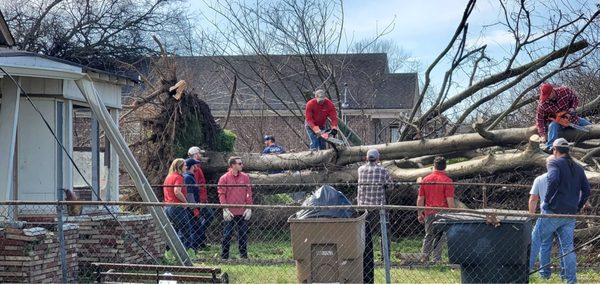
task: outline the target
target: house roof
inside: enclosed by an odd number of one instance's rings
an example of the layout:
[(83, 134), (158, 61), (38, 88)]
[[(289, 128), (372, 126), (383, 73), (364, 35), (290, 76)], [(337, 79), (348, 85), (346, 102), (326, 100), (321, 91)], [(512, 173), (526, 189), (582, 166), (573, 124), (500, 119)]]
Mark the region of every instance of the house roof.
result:
[[(13, 47), (15, 43), (14, 39), (7, 24), (3, 15), (0, 10), (0, 63), (5, 67), (22, 69), (24, 68), (29, 70), (27, 74), (31, 75), (37, 72), (31, 71), (36, 69), (44, 71), (38, 74), (47, 75), (50, 77), (59, 77), (69, 73), (72, 75), (78, 73), (86, 73), (95, 79), (116, 82), (123, 85), (137, 82), (136, 78), (93, 68), (62, 59), (38, 53), (20, 50)], [(26, 57), (32, 60), (22, 60)], [(54, 70), (58, 73), (53, 73)], [(47, 64), (50, 62), (54, 64)]]
[[(303, 93), (311, 92), (318, 88), (327, 88), (334, 102), (339, 102), (332, 82), (335, 80), (340, 96), (339, 100), (344, 101), (344, 86), (346, 86), (348, 109), (403, 109), (412, 108), (415, 96), (418, 92), (418, 79), (416, 73), (388, 73), (387, 55), (382, 53), (372, 54), (334, 54), (318, 55), (313, 58), (299, 55), (235, 56), (176, 57), (178, 79), (185, 79), (188, 83), (210, 106), (212, 111), (223, 111), (228, 109), (230, 102), (230, 95), (234, 76), (238, 77), (237, 87), (233, 109), (244, 110), (267, 110), (266, 101), (274, 110), (280, 110), (304, 108), (305, 100)], [(326, 68), (315, 68), (317, 64)]]
[(9, 47), (14, 45), (15, 43), (14, 37), (12, 35), (3, 15), (1, 11), (0, 12), (0, 46), (2, 46)]
[[(73, 62), (58, 58), (37, 53), (18, 50), (7, 48), (0, 48), (0, 65), (6, 67), (33, 70), (41, 70), (46, 72), (44, 73), (48, 78), (56, 77), (60, 77), (68, 73), (76, 74), (79, 73), (88, 73), (92, 78), (106, 81), (115, 82), (119, 84), (128, 85), (137, 82), (137, 79), (117, 74), (102, 70), (87, 67)], [(21, 75), (32, 75), (36, 72), (29, 74), (30, 73), (18, 74)], [(29, 58), (32, 60), (25, 60), (25, 58)], [(57, 72), (63, 72), (63, 74)]]

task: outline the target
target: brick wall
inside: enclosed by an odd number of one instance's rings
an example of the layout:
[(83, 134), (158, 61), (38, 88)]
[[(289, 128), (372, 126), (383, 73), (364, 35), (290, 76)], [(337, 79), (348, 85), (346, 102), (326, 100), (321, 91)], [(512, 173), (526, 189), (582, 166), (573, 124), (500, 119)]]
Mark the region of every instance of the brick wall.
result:
[[(132, 241), (134, 238), (149, 252), (156, 258), (160, 259), (164, 255), (166, 244), (154, 224), (151, 215), (145, 214), (143, 215), (118, 215), (117, 219), (124, 226), (120, 226), (112, 216), (108, 215), (86, 216), (73, 216), (66, 218), (65, 222), (74, 223), (79, 225), (79, 238), (78, 242), (79, 248), (79, 264), (81, 269), (87, 269), (90, 263), (95, 262), (124, 263), (134, 263), (139, 264), (152, 263), (152, 258), (145, 253), (143, 249)], [(130, 237), (125, 231), (128, 231), (131, 235)]]
[[(90, 265), (95, 262), (149, 264), (154, 263), (152, 258), (145, 253), (144, 248), (156, 259), (160, 259), (164, 256), (166, 244), (149, 214), (137, 215), (122, 213), (116, 215), (118, 222), (110, 215), (103, 214), (93, 215), (71, 216), (64, 218), (65, 226), (65, 242), (67, 249), (67, 261), (69, 268), (69, 282), (75, 281), (78, 274), (88, 280), (94, 272)], [(59, 243), (56, 237), (56, 225), (55, 216), (43, 215), (19, 216), (24, 229), (0, 228), (0, 282), (61, 282), (61, 276), (59, 252)], [(144, 249), (135, 243), (133, 239), (138, 241)]]
[[(8, 227), (0, 228), (0, 282), (54, 283), (58, 282), (62, 282), (62, 273), (60, 261), (60, 249), (57, 234), (41, 227), (23, 228)], [(66, 258), (68, 269), (68, 276), (66, 282), (76, 282), (78, 273), (78, 262), (77, 260), (78, 248), (77, 242), (79, 238), (78, 226), (71, 224), (65, 224), (63, 228), (64, 232), (66, 248)]]

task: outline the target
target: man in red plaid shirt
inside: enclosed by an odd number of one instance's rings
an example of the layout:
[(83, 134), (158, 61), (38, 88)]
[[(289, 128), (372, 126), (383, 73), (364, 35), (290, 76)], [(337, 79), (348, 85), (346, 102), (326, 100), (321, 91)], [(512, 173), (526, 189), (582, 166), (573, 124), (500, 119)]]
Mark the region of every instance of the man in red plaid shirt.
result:
[(574, 91), (569, 88), (564, 86), (556, 87), (548, 83), (543, 83), (540, 87), (540, 100), (537, 108), (536, 125), (539, 135), (543, 142), (546, 142), (546, 147), (545, 151), (551, 151), (553, 141), (559, 137), (559, 133), (564, 127), (550, 119), (554, 118), (558, 112), (566, 112), (570, 115), (569, 119), (571, 123), (581, 126), (584, 126), (592, 124), (587, 120), (576, 115), (575, 111), (579, 103), (579, 100)]
[[(358, 205), (385, 205), (386, 202), (385, 191), (388, 187), (393, 185), (393, 181), (387, 169), (379, 165), (379, 152), (375, 149), (370, 149), (367, 153), (367, 163), (358, 168), (358, 185), (357, 201)], [(379, 223), (377, 211), (371, 211), (367, 216), (365, 227), (365, 249), (363, 255), (363, 283), (374, 283), (374, 258), (373, 235), (376, 231)]]

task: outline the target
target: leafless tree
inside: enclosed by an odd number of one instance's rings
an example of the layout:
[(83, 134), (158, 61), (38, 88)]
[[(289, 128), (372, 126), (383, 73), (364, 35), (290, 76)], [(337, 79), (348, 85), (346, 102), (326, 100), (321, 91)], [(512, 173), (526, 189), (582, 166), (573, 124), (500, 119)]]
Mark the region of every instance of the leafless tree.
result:
[(199, 51), (197, 36), (193, 30), (193, 19), (185, 7), (185, 1), (149, 0), (140, 1), (128, 0), (63, 0), (41, 1), (13, 0), (15, 1), (1, 1), (0, 6), (15, 37), (19, 49), (33, 52), (37, 52), (90, 66), (113, 70), (119, 61), (130, 63), (140, 58), (158, 52), (149, 35), (157, 34), (180, 54), (193, 54)]

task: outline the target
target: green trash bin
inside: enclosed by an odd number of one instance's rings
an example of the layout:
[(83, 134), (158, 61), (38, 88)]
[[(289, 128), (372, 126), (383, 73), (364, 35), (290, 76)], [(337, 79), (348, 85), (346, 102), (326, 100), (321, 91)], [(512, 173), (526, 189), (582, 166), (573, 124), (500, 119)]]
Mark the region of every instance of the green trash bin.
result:
[(367, 213), (365, 212), (355, 218), (317, 218), (297, 219), (294, 214), (288, 220), (290, 226), (293, 257), (296, 263), (298, 283), (363, 283), (363, 255), (365, 244), (365, 221)]
[[(445, 230), (447, 234), (448, 246), (448, 257), (450, 263), (461, 265), (461, 282), (466, 283), (527, 283), (529, 279), (529, 257), (532, 225), (531, 219), (527, 217), (501, 216), (496, 215), (497, 222), (487, 222), (484, 216), (470, 213), (442, 213), (437, 215), (442, 218), (434, 223), (434, 229), (439, 230)], [(523, 211), (504, 210), (504, 212), (513, 212), (526, 213)]]

